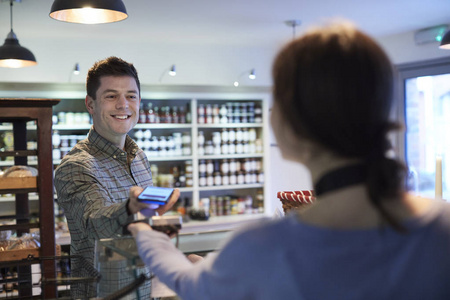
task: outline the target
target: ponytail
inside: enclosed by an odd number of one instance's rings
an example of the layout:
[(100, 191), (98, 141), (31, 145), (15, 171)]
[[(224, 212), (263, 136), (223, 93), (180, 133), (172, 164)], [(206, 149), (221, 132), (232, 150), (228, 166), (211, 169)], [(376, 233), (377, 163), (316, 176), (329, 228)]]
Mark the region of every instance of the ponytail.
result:
[(386, 129), (381, 131), (378, 139), (374, 139), (382, 142), (373, 147), (366, 158), (367, 170), (367, 179), (366, 184), (370, 200), (385, 222), (400, 232), (404, 232), (407, 230), (382, 206), (382, 201), (388, 201), (391, 199), (398, 199), (402, 194), (406, 172), (406, 168), (400, 161), (387, 157), (386, 153), (391, 147), (386, 135), (388, 130), (393, 128), (395, 125), (389, 124)]

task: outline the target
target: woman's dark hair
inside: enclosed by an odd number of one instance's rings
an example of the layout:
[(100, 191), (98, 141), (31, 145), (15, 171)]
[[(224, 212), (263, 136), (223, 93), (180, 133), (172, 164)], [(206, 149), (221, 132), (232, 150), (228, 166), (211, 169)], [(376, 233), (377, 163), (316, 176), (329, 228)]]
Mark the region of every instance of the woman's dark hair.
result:
[(404, 166), (397, 161), (386, 157), (386, 152), (391, 148), (386, 133), (400, 126), (388, 120), (393, 102), (393, 71), (390, 61), (384, 52), (372, 39), (348, 23), (339, 23), (313, 30), (285, 46), (276, 57), (273, 67), (274, 90), (272, 95), (287, 123), (300, 138), (307, 138), (344, 157), (362, 159), (367, 167), (367, 188), (370, 199), (385, 221), (396, 228), (401, 229), (400, 225), (381, 205), (381, 200), (399, 197), (403, 190)]
[(96, 93), (100, 85), (100, 78), (104, 76), (129, 76), (134, 78), (136, 82), (140, 94), (140, 83), (137, 72), (133, 64), (127, 62), (115, 56), (112, 56), (97, 62), (89, 69), (87, 76), (86, 85), (87, 94), (93, 99), (96, 100)]

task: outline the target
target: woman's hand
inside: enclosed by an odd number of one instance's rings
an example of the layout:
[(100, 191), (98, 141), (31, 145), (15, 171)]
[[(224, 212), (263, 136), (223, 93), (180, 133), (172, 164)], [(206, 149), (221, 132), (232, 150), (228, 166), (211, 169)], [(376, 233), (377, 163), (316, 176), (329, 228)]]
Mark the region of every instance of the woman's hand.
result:
[(132, 236), (135, 237), (139, 233), (137, 232), (143, 231), (152, 230), (152, 229), (149, 224), (142, 222), (138, 222), (134, 223), (131, 223), (127, 228), (130, 233), (131, 231)]

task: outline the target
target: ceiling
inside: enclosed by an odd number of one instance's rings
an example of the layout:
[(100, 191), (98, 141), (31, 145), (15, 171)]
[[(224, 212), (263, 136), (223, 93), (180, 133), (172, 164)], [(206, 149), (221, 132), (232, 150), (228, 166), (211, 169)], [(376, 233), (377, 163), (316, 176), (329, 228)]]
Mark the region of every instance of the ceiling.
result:
[[(406, 53), (403, 49), (405, 45), (414, 45), (411, 34), (417, 30), (444, 24), (450, 24), (450, 0), (221, 0), (123, 0), (129, 15), (126, 20), (114, 23), (93, 25), (75, 24), (52, 20), (49, 15), (53, 0), (15, 0), (13, 14), (13, 28), (22, 46), (32, 50), (38, 61), (38, 65), (30, 68), (0, 70), (0, 82), (24, 82), (83, 83), (88, 68), (97, 60), (112, 55), (116, 55), (134, 63), (138, 66), (141, 82), (146, 84), (230, 86), (246, 70), (256, 68), (257, 80), (248, 80), (241, 85), (256, 86), (271, 86), (271, 61), (281, 46), (293, 38), (293, 29), (284, 23), (288, 20), (301, 20), (301, 25), (296, 28), (296, 37), (309, 27), (333, 18), (344, 18), (352, 21), (364, 31), (379, 40), (396, 63), (449, 55), (435, 45), (415, 47)], [(0, 44), (10, 30), (9, 0), (0, 0)], [(173, 64), (177, 65), (177, 77), (166, 76), (161, 80), (166, 68)], [(72, 76), (73, 65), (79, 63), (81, 71), (80, 76)]]
[[(282, 43), (293, 36), (293, 28), (287, 26), (283, 21), (297, 19), (303, 23), (295, 29), (297, 35), (309, 26), (330, 18), (343, 18), (350, 19), (369, 34), (378, 37), (403, 33), (442, 24), (450, 24), (450, 0), (444, 0), (243, 0), (190, 0), (123, 0), (130, 18), (118, 23), (95, 25), (70, 24), (53, 20), (48, 16), (53, 0), (22, 0), (14, 4), (14, 30), (21, 41), (28, 36), (45, 38), (66, 37), (72, 38), (93, 36), (91, 38), (108, 39), (116, 37), (125, 37), (131, 42), (135, 39), (145, 39), (158, 42), (183, 45), (208, 43), (233, 45), (238, 44), (266, 45)], [(9, 0), (2, 0), (0, 8), (0, 40), (9, 30)]]

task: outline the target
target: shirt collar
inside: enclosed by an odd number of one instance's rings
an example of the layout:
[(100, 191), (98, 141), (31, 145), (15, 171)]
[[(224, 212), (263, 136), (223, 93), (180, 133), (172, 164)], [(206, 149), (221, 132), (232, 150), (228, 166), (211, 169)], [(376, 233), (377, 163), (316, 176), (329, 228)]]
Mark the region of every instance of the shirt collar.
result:
[(125, 151), (124, 151), (116, 146), (96, 132), (93, 126), (92, 126), (89, 132), (88, 137), (89, 142), (101, 151), (105, 153), (109, 156), (115, 159), (119, 158), (120, 159), (124, 159), (126, 162), (127, 154), (134, 158), (136, 154), (139, 149), (137, 145), (132, 138), (128, 135), (126, 136), (125, 147)]

